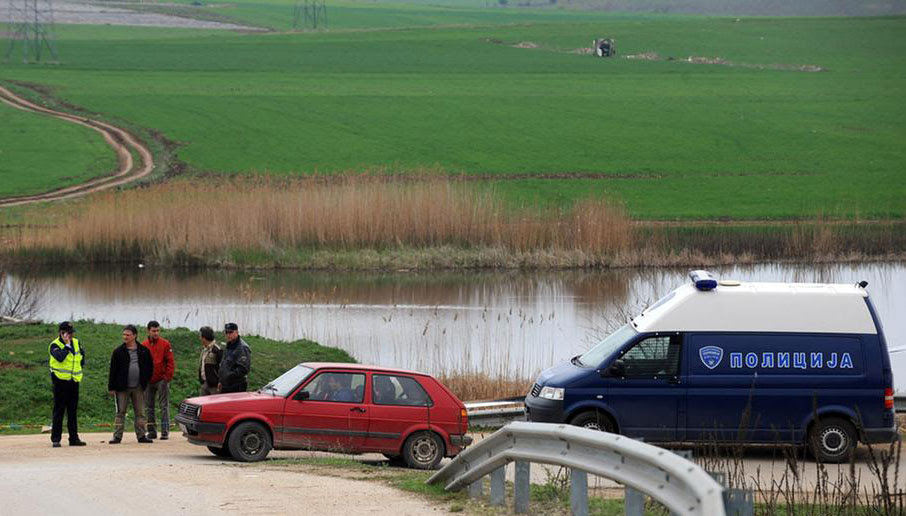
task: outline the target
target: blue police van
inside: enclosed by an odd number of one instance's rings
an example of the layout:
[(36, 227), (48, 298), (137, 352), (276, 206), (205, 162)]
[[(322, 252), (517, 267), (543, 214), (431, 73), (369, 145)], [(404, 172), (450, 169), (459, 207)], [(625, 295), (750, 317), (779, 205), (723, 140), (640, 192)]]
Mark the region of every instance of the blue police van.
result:
[(897, 438), (893, 401), (893, 373), (881, 324), (863, 283), (857, 285), (756, 283), (718, 281), (705, 271), (692, 271), (692, 282), (672, 291), (588, 351), (541, 373), (524, 402), (528, 421), (566, 423), (661, 442), (793, 443), (809, 445), (817, 460), (840, 463), (849, 460), (859, 441), (866, 443), (888, 443)]

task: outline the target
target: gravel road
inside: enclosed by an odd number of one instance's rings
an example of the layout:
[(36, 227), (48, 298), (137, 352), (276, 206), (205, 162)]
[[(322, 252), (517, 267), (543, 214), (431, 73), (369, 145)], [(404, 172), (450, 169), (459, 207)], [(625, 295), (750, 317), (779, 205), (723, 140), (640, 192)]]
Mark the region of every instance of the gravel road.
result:
[[(306, 514), (351, 516), (381, 514), (408, 515), (443, 514), (446, 510), (420, 498), (379, 483), (262, 468), (255, 465), (241, 465), (216, 458), (202, 447), (189, 444), (178, 432), (168, 441), (156, 441), (152, 444), (137, 444), (134, 435), (127, 432), (121, 445), (107, 445), (110, 434), (82, 434), (88, 446), (79, 448), (65, 446), (55, 449), (51, 447), (48, 435), (0, 436), (0, 514), (57, 515), (61, 514), (95, 516), (100, 514), (145, 515), (175, 514), (210, 515), (233, 514)], [(271, 457), (293, 457), (305, 452), (272, 452)]]

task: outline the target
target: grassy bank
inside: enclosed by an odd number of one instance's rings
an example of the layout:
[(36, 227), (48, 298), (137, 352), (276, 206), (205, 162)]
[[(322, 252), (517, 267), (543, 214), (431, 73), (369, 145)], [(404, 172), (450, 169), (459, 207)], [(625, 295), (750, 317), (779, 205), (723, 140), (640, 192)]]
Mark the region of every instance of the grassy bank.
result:
[(0, 236), (6, 244), (0, 258), (15, 263), (62, 264), (136, 263), (170, 266), (193, 266), (367, 270), (465, 268), (578, 268), (748, 263), (770, 260), (842, 261), (889, 260), (906, 256), (906, 221), (868, 221), (820, 217), (798, 221), (706, 225), (632, 222), (623, 207), (607, 200), (586, 200), (565, 208), (540, 208), (534, 205), (512, 206), (496, 195), (459, 178), (427, 173), (414, 176), (350, 175), (327, 178), (272, 179), (238, 178), (213, 184), (199, 180), (177, 180), (130, 191), (100, 193), (70, 204), (77, 209), (60, 212), (36, 207), (11, 212), (9, 225)]
[[(633, 219), (771, 219), (808, 217), (820, 211), (843, 217), (896, 218), (904, 216), (902, 169), (906, 82), (900, 73), (906, 54), (902, 34), (906, 18), (726, 18), (613, 14), (552, 9), (497, 9), (478, 6), (369, 5), (361, 3), (332, 6), (331, 32), (259, 34), (131, 27), (57, 27), (62, 66), (39, 67), (10, 63), (0, 71), (0, 81), (39, 84), (48, 94), (109, 120), (158, 132), (176, 145), (173, 172), (214, 177), (239, 173), (290, 176), (369, 170), (379, 166), (413, 172), (436, 166), (451, 173), (475, 176), (507, 202), (519, 205), (569, 207), (578, 200), (608, 198), (621, 202)], [(291, 1), (235, 2), (210, 8), (236, 18), (285, 29), (291, 17)], [(619, 40), (620, 55), (658, 55), (660, 59), (596, 59), (576, 52), (605, 34)]]
[[(56, 325), (45, 324), (32, 326), (0, 326), (0, 406), (0, 432), (13, 431), (39, 431), (41, 425), (50, 423), (52, 396), (48, 367), (48, 345), (56, 336)], [(114, 348), (121, 344), (121, 325), (103, 324), (82, 321), (75, 323), (77, 334), (86, 351), (84, 379), (80, 387), (79, 421), (87, 428), (110, 424), (114, 414), (113, 402), (106, 393), (110, 356)], [(288, 343), (252, 336), (244, 337), (252, 349), (252, 370), (249, 376), (249, 389), (254, 390), (278, 376), (295, 364), (305, 361), (326, 361), (353, 362), (353, 358), (343, 351), (305, 340)], [(177, 366), (176, 373), (171, 384), (171, 421), (180, 400), (198, 394), (197, 370), (200, 342), (196, 331), (180, 328), (163, 330), (163, 336), (171, 341)], [(146, 332), (140, 329), (140, 335), (143, 339)], [(137, 326), (141, 329), (143, 321), (137, 321)]]

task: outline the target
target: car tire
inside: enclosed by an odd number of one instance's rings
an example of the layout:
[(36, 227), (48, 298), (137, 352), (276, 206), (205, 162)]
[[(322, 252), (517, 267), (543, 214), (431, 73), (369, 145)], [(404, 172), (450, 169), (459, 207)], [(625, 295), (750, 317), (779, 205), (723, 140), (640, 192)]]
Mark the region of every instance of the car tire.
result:
[(613, 422), (609, 416), (597, 411), (587, 411), (579, 414), (570, 421), (570, 425), (596, 430), (600, 430), (605, 432), (614, 433), (615, 428)]
[(227, 446), (222, 447), (208, 446), (206, 447), (210, 452), (216, 456), (223, 458), (233, 458)]
[(858, 443), (858, 435), (854, 426), (846, 419), (839, 417), (819, 418), (812, 428), (809, 437), (809, 442), (812, 454), (817, 461), (827, 463), (839, 463), (848, 462), (852, 457)]
[(244, 462), (253, 462), (263, 460), (272, 448), (272, 442), (268, 429), (258, 422), (246, 421), (236, 426), (230, 433), (228, 440), (228, 447), (229, 452), (234, 459)]
[(406, 465), (414, 469), (430, 470), (436, 468), (444, 456), (444, 443), (437, 434), (429, 431), (423, 431), (412, 434), (407, 438), (403, 447), (403, 459)]

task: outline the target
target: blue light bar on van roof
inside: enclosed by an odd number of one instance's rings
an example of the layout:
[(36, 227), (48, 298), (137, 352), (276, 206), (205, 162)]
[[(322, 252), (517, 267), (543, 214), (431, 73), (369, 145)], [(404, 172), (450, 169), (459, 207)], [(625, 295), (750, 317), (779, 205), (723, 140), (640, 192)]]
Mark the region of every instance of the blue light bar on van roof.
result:
[(697, 289), (701, 291), (709, 291), (716, 288), (718, 284), (717, 280), (708, 272), (703, 270), (694, 270), (689, 273), (690, 278)]

